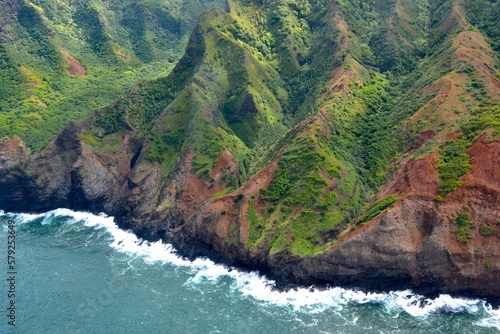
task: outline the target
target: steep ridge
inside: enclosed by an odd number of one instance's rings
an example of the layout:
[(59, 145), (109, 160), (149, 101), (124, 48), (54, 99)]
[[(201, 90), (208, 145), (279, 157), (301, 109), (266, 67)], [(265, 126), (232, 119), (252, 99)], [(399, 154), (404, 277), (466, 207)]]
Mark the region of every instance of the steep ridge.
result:
[[(419, 91), (427, 102), (407, 122), (406, 131), (421, 135), (397, 163), (399, 167), (376, 197), (380, 212), (395, 204), (397, 205), (370, 223), (362, 217), (350, 224), (362, 226), (347, 230), (345, 224), (349, 221), (342, 209), (355, 209), (356, 192), (364, 186), (360, 179), (350, 184), (351, 191), (342, 192), (342, 183), (346, 184), (349, 168), (318, 147), (328, 147), (328, 143), (321, 143), (317, 138), (332, 138), (332, 131), (325, 126), (331, 124), (332, 117), (325, 106), (313, 117), (299, 125), (293, 132), (302, 153), (321, 152), (311, 165), (304, 166), (307, 171), (316, 169), (320, 172), (313, 176), (302, 174), (293, 161), (306, 157), (292, 149), (294, 140), (281, 147), (275, 161), (232, 196), (207, 202), (189, 220), (185, 227), (186, 233), (247, 266), (257, 265), (294, 282), (304, 284), (327, 282), (376, 288), (413, 287), (425, 292), (445, 291), (484, 296), (498, 296), (496, 282), (498, 271), (493, 264), (498, 253), (498, 238), (492, 237), (499, 217), (496, 167), (498, 163), (496, 149), (498, 141), (486, 145), (483, 138), (464, 152), (470, 153), (471, 169), (463, 185), (438, 204), (435, 199), (438, 195), (439, 181), (436, 171), (438, 155), (431, 152), (437, 148), (429, 140), (439, 143), (447, 139), (457, 126), (456, 121), (467, 117), (448, 117), (448, 124), (437, 117), (426, 124), (418, 120), (422, 112), (431, 110), (429, 106), (452, 97), (451, 82), (440, 86), (443, 93), (426, 96), (428, 91), (436, 91), (435, 87), (450, 75), (455, 83), (460, 76), (464, 83), (477, 80), (495, 59), (491, 51), (479, 56), (478, 73), (472, 75), (463, 70), (464, 64), (458, 60), (462, 50), (484, 42), (477, 32), (464, 30), (452, 37), (444, 59), (429, 61), (435, 69), (440, 67), (440, 63), (449, 63), (449, 73), (426, 85)], [(346, 57), (349, 66), (334, 70), (329, 94), (346, 94), (362, 76), (359, 63)], [(466, 211), (477, 226), (468, 242), (459, 241), (457, 218)], [(235, 194), (246, 194), (231, 223), (227, 218), (228, 212), (234, 212)], [(484, 145), (489, 147), (482, 160), (473, 155)], [(486, 83), (486, 91), (495, 97), (496, 91), (492, 81)], [(287, 195), (281, 204), (276, 198), (276, 188)], [(279, 173), (281, 166), (278, 161), (283, 162), (283, 167), (298, 178), (289, 178), (287, 173)], [(321, 202), (307, 205), (316, 190)], [(454, 108), (468, 109), (465, 96)], [(433, 107), (433, 112), (443, 116), (451, 112), (440, 108)], [(484, 176), (474, 179), (478, 169), (483, 170)], [(435, 133), (438, 122), (448, 129), (440, 129)], [(309, 176), (313, 183), (309, 185), (302, 181)], [(269, 180), (269, 172), (275, 172), (274, 181)], [(189, 240), (186, 247), (192, 247), (196, 240)], [(299, 155), (287, 160), (289, 152)], [(326, 161), (325, 170), (321, 170), (321, 161)], [(347, 78), (351, 79), (343, 85), (338, 83)], [(334, 169), (341, 164), (340, 172)], [(481, 271), (481, 280), (476, 276)]]
[[(0, 139), (28, 148), (29, 155), (35, 154), (63, 129), (66, 123), (89, 115), (92, 109), (105, 107), (114, 102), (139, 79), (152, 79), (166, 75), (182, 55), (197, 18), (202, 11), (218, 6), (224, 8), (226, 1), (172, 0), (148, 1), (129, 0), (121, 1), (84, 0), (80, 1), (66, 0), (59, 1), (51, 0), (5, 0), (0, 5)], [(12, 151), (0, 149), (0, 156), (5, 156), (3, 167), (7, 167), (6, 162), (11, 161)]]
[[(227, 11), (217, 8), (201, 14), (181, 60), (166, 78), (138, 82), (114, 104), (79, 121), (72, 122), (38, 154), (10, 168), (0, 169), (0, 208), (11, 211), (44, 211), (59, 207), (106, 212), (117, 217), (123, 228), (131, 228), (141, 237), (174, 243), (182, 254), (190, 256), (209, 255), (221, 261), (263, 271), (284, 284), (330, 284), (379, 289), (413, 288), (424, 293), (448, 292), (463, 295), (500, 299), (498, 280), (500, 269), (500, 173), (500, 124), (498, 60), (481, 32), (467, 22), (467, 11), (462, 1), (440, 1), (431, 5), (424, 1), (380, 1), (364, 9), (357, 1), (332, 2), (283, 0), (270, 3), (258, 1), (227, 1)], [(430, 11), (439, 14), (431, 21)]]

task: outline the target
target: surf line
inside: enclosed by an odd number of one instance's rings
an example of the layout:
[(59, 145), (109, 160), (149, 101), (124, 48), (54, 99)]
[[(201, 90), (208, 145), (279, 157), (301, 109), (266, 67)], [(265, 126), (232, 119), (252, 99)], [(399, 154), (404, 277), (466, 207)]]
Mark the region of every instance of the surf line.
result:
[(8, 269), (7, 273), (8, 289), (8, 301), (9, 299), (7, 310), (7, 323), (11, 326), (15, 326), (16, 318), (16, 278), (17, 274), (16, 267), (16, 222), (13, 220), (9, 220), (8, 223), (7, 246), (7, 261)]
[(43, 214), (5, 213), (0, 210), (0, 216), (6, 215), (10, 218), (17, 220), (17, 225), (31, 222), (41, 218), (43, 224), (50, 224), (53, 218), (60, 217), (72, 218), (67, 224), (82, 223), (86, 226), (104, 230), (110, 237), (109, 246), (119, 252), (142, 258), (147, 263), (159, 263), (188, 268), (194, 276), (187, 280), (186, 285), (197, 284), (204, 281), (216, 282), (220, 277), (230, 277), (233, 281), (233, 287), (247, 297), (251, 297), (257, 301), (285, 307), (293, 306), (294, 311), (320, 313), (331, 308), (341, 308), (352, 302), (359, 304), (374, 303), (384, 305), (388, 310), (397, 312), (404, 311), (414, 317), (423, 317), (444, 311), (455, 313), (464, 312), (475, 314), (484, 310), (486, 316), (479, 320), (478, 326), (494, 328), (500, 328), (500, 310), (494, 308), (485, 301), (477, 299), (472, 300), (446, 295), (441, 295), (435, 299), (430, 299), (414, 293), (410, 290), (374, 293), (336, 287), (324, 290), (305, 288), (299, 288), (286, 291), (274, 290), (275, 282), (256, 272), (247, 272), (215, 263), (209, 259), (201, 257), (191, 261), (178, 255), (174, 247), (161, 241), (152, 242), (139, 238), (132, 231), (120, 229), (114, 221), (114, 217), (102, 213), (97, 215), (86, 212), (77, 212), (67, 209), (57, 209)]

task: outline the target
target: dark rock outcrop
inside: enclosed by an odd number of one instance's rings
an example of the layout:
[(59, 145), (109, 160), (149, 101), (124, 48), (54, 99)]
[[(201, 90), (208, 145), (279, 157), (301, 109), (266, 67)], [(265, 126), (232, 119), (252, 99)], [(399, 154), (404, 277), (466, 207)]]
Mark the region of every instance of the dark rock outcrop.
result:
[[(467, 244), (457, 243), (451, 218), (461, 210), (462, 197), (477, 190), (478, 186), (485, 187), (480, 192), (495, 196), (477, 197), (470, 205), (480, 219), (499, 220), (498, 204), (493, 204), (500, 196), (496, 176), (487, 184), (483, 183), (483, 169), (477, 160), (485, 151), (495, 155), (498, 150), (489, 147), (498, 143), (478, 143), (470, 149), (472, 165), (471, 177), (453, 197), (438, 206), (431, 198), (430, 183), (423, 187), (412, 183), (417, 181), (411, 175), (423, 169), (422, 163), (410, 161), (395, 176), (398, 180), (390, 179), (386, 187), (404, 188), (409, 195), (399, 200), (397, 206), (366, 225), (348, 233), (332, 246), (319, 254), (304, 257), (292, 256), (285, 251), (271, 254), (269, 245), (263, 244), (257, 249), (247, 248), (248, 228), (244, 213), (248, 205), (248, 199), (271, 182), (276, 165), (276, 161), (256, 175), (233, 194), (213, 199), (209, 197), (222, 188), (209, 188), (190, 171), (191, 154), (185, 154), (173, 177), (165, 179), (160, 166), (145, 159), (148, 141), (130, 130), (120, 136), (120, 147), (114, 155), (106, 155), (81, 140), (81, 132), (93, 123), (94, 115), (77, 122), (72, 122), (37, 155), (13, 167), (0, 169), (1, 190), (0, 197), (0, 208), (7, 211), (40, 212), (62, 207), (95, 212), (103, 211), (115, 216), (121, 227), (133, 229), (139, 236), (152, 240), (162, 239), (175, 245), (183, 255), (191, 257), (208, 255), (221, 262), (251, 269), (258, 269), (276, 279), (280, 285), (291, 284), (310, 284), (360, 287), (379, 290), (412, 288), (427, 294), (442, 292), (488, 298), (493, 301), (500, 297), (498, 262), (500, 251), (499, 237), (484, 237), (476, 232), (472, 241)], [(222, 152), (218, 167), (233, 171), (235, 162), (229, 152)], [(239, 233), (237, 240), (228, 241), (232, 224), (237, 224)], [(423, 164), (433, 163), (433, 159), (423, 159)], [(167, 199), (171, 203), (168, 208), (163, 205)], [(245, 195), (238, 201), (238, 194)]]

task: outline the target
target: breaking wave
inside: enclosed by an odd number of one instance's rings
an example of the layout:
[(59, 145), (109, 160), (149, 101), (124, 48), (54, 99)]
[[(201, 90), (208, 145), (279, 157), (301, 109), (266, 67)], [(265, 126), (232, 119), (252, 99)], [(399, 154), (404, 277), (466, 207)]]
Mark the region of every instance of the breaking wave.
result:
[(70, 229), (77, 230), (86, 226), (103, 232), (109, 240), (109, 245), (117, 251), (133, 257), (138, 257), (149, 263), (158, 263), (178, 267), (187, 268), (191, 274), (184, 285), (190, 287), (206, 284), (211, 284), (223, 278), (231, 278), (231, 289), (242, 298), (247, 298), (264, 305), (269, 304), (291, 308), (296, 312), (319, 313), (329, 310), (340, 310), (350, 303), (361, 304), (373, 303), (382, 305), (387, 312), (396, 316), (403, 311), (414, 317), (423, 317), (439, 313), (456, 313), (465, 312), (469, 314), (479, 316), (478, 326), (500, 329), (500, 309), (494, 309), (483, 300), (475, 300), (453, 297), (444, 294), (434, 299), (415, 294), (410, 290), (381, 293), (373, 293), (336, 287), (327, 289), (299, 288), (286, 291), (275, 290), (275, 282), (256, 272), (247, 272), (217, 264), (206, 258), (201, 258), (191, 261), (178, 256), (172, 246), (161, 242), (151, 242), (137, 238), (132, 232), (120, 229), (114, 222), (114, 218), (103, 214), (95, 215), (82, 212), (76, 212), (66, 209), (57, 209), (44, 214), (15, 214), (0, 212), (0, 217), (15, 219), (18, 224), (28, 224), (36, 221), (42, 224), (50, 224), (58, 219), (67, 218), (66, 223)]

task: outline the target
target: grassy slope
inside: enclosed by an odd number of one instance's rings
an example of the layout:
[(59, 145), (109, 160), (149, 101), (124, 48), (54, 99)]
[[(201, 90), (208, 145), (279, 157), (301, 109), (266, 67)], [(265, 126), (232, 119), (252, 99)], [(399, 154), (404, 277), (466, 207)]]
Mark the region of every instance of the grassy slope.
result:
[[(442, 181), (440, 193), (444, 196), (458, 186), (468, 170), (465, 149), (478, 138), (478, 131), (488, 130), (490, 140), (498, 139), (499, 124), (498, 91), (492, 80), (498, 77), (498, 61), (479, 32), (467, 23), (464, 8), (456, 1), (378, 1), (370, 5), (358, 0), (328, 2), (320, 0), (240, 1), (230, 0), (230, 13), (212, 9), (201, 16), (183, 57), (167, 77), (151, 81), (139, 81), (118, 102), (103, 110), (94, 127), (86, 132), (84, 138), (90, 145), (111, 146), (123, 127), (131, 127), (148, 137), (151, 144), (148, 159), (161, 162), (168, 177), (184, 151), (191, 150), (195, 156), (191, 170), (210, 184), (212, 170), (222, 149), (226, 148), (235, 155), (240, 165), (240, 179), (226, 183), (228, 193), (277, 158), (278, 166), (270, 186), (251, 199), (246, 217), (250, 224), (248, 248), (268, 247), (271, 253), (287, 250), (296, 255), (315, 254), (335, 242), (344, 232), (372, 219), (396, 202), (397, 197), (392, 195), (369, 205), (373, 198), (386, 179), (397, 167), (408, 146), (423, 132), (432, 130), (438, 135), (414, 154), (415, 159), (439, 150), (440, 158), (438, 171)], [(455, 131), (462, 131), (462, 139), (456, 143), (441, 141)], [(441, 96), (452, 81), (461, 87)], [(16, 80), (16, 68), (8, 68), (9, 80)], [(7, 66), (6, 55), (0, 54), (1, 66)], [(496, 36), (488, 28), (482, 27), (488, 36)]]
[[(0, 20), (2, 26), (0, 56), (1, 79), (0, 90), (0, 138), (20, 136), (33, 153), (38, 151), (71, 119), (76, 119), (86, 116), (92, 109), (104, 107), (112, 103), (138, 79), (151, 79), (167, 74), (181, 54), (199, 13), (214, 6), (224, 6), (224, 1), (188, 1), (174, 0), (152, 1), (102, 1), (98, 0), (76, 1), (62, 1), (46, 0), (30, 1), (18, 0), (11, 8), (8, 3), (3, 5)], [(66, 70), (69, 66), (65, 55), (73, 56), (86, 70), (86, 76), (72, 76)]]
[[(464, 137), (458, 142), (446, 142), (441, 145), (438, 174), (441, 179), (440, 195), (445, 196), (461, 184), (460, 179), (468, 172), (468, 157), (463, 153), (479, 136), (479, 131), (490, 129), (491, 139), (498, 138), (498, 90), (488, 78), (498, 76), (494, 66), (498, 60), (488, 52), (488, 46), (474, 28), (449, 19), (457, 9), (456, 3), (443, 2), (428, 10), (441, 13), (441, 20), (430, 21), (430, 17), (415, 16), (415, 4), (407, 5), (403, 0), (396, 3), (399, 26), (392, 19), (390, 29), (382, 27), (373, 33), (358, 37), (351, 31), (342, 32), (343, 24), (339, 24), (338, 44), (343, 45), (338, 51), (337, 70), (333, 72), (328, 93), (322, 95), (324, 104), (314, 118), (310, 118), (305, 126), (301, 124), (285, 136), (264, 161), (269, 162), (280, 152), (278, 169), (269, 188), (251, 201), (247, 217), (251, 221), (249, 247), (260, 247), (262, 243), (269, 246), (271, 253), (287, 250), (296, 255), (306, 255), (320, 251), (336, 240), (346, 228), (373, 219), (396, 201), (397, 197), (392, 195), (368, 207), (368, 203), (387, 177), (397, 166), (399, 157), (422, 132), (433, 130), (439, 132), (435, 140), (417, 153), (420, 158), (429, 153), (449, 133), (460, 129)], [(431, 93), (443, 79), (455, 75), (465, 77), (465, 91), (462, 98), (453, 107), (461, 117), (450, 117), (447, 123), (437, 115), (451, 113), (434, 108), (434, 117), (426, 116), (429, 120), (415, 123), (422, 111), (440, 97)], [(489, 55), (480, 57), (473, 66), (457, 58), (457, 44), (461, 47), (482, 50), (475, 53)], [(367, 47), (382, 40), (399, 50), (402, 59), (398, 59), (398, 51), (374, 56)], [(352, 30), (356, 30), (356, 25), (365, 26), (363, 16), (352, 18), (345, 16)], [(340, 11), (352, 10), (356, 1), (338, 3)], [(374, 65), (383, 70), (383, 75), (366, 67)], [(426, 48), (420, 48), (415, 45), (416, 40)], [(384, 17), (384, 13), (379, 11), (379, 17)], [(412, 42), (401, 46), (405, 40)], [(368, 208), (366, 215), (360, 216)]]
[[(333, 243), (348, 229), (372, 219), (396, 202), (397, 196), (390, 196), (369, 206), (371, 200), (385, 180), (396, 168), (401, 155), (422, 132), (433, 129), (440, 137), (462, 128), (468, 143), (441, 149), (442, 196), (460, 184), (459, 178), (468, 171), (462, 152), (475, 140), (477, 131), (497, 126), (498, 109), (495, 105), (494, 89), (466, 63), (455, 58), (464, 34), (478, 34), (475, 39), (483, 38), (472, 28), (462, 27), (461, 21), (450, 20), (457, 9), (456, 4), (446, 1), (433, 4), (396, 1), (396, 12), (387, 12), (384, 4), (363, 10), (356, 1), (325, 4), (320, 1), (309, 1), (300, 5), (291, 0), (269, 3), (253, 1), (229, 1), (231, 14), (216, 10), (201, 15), (184, 56), (167, 79), (138, 83), (120, 102), (104, 111), (103, 117), (89, 135), (99, 141), (111, 140), (105, 134), (120, 131), (115, 125), (125, 122), (149, 136), (151, 143), (149, 159), (162, 162), (167, 176), (183, 151), (189, 149), (194, 153), (193, 172), (210, 183), (211, 172), (223, 147), (232, 152), (240, 163), (240, 178), (226, 185), (235, 188), (273, 160), (280, 159), (270, 186), (251, 200), (246, 217), (250, 222), (248, 248), (266, 246), (273, 253), (285, 250), (297, 255), (313, 254)], [(434, 91), (441, 89), (440, 83), (455, 74), (469, 77), (470, 95), (476, 98), (446, 128), (438, 116), (445, 111), (434, 108), (436, 115), (420, 116), (439, 98)], [(439, 148), (436, 140), (416, 153), (421, 157)], [(387, 49), (398, 50), (385, 54), (376, 51), (381, 40)], [(308, 11), (308, 6), (326, 9), (319, 12)], [(485, 61), (493, 66), (497, 59), (492, 56)], [(430, 12), (439, 13), (439, 19), (431, 20)], [(459, 118), (467, 122), (458, 124)]]
[[(162, 162), (167, 174), (182, 151), (189, 147), (194, 153), (193, 171), (202, 178), (209, 179), (211, 170), (215, 164), (218, 157), (224, 146), (233, 152), (240, 161), (246, 159), (250, 151), (249, 147), (254, 147), (258, 141), (268, 145), (265, 138), (273, 138), (284, 131), (281, 103), (287, 99), (287, 92), (281, 87), (283, 83), (278, 74), (271, 66), (260, 60), (234, 39), (233, 34), (229, 31), (218, 27), (230, 27), (236, 23), (233, 17), (220, 10), (213, 10), (202, 15), (188, 45), (185, 55), (166, 79), (140, 82), (117, 103), (103, 111), (103, 115), (88, 135), (105, 141), (106, 135), (119, 131), (119, 122), (126, 122), (150, 138), (151, 148), (148, 158)], [(265, 135), (272, 131), (276, 133)]]

